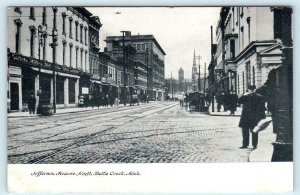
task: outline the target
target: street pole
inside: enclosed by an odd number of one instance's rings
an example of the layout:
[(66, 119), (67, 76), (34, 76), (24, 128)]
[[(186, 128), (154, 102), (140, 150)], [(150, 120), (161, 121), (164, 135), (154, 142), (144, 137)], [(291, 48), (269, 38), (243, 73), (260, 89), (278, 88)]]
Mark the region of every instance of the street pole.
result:
[(199, 67), (198, 78), (198, 89), (200, 93), (201, 91), (201, 85), (200, 78), (201, 80), (200, 73), (200, 60), (199, 58), (199, 62), (198, 69)]
[(200, 55), (195, 57), (199, 60), (198, 69), (199, 67), (198, 78), (198, 89), (200, 93), (201, 91), (201, 82), (200, 78), (201, 80), (200, 71), (201, 66), (200, 63), (200, 59), (202, 59), (202, 58)]
[(173, 82), (172, 71), (171, 73), (171, 84), (172, 98), (173, 101), (173, 89), (174, 91), (173, 86)]
[(206, 63), (205, 61), (204, 68), (204, 96), (206, 92)]
[(40, 79), (41, 75), (41, 61), (40, 63), (41, 59), (40, 60), (41, 52), (41, 47), (43, 44), (43, 37), (42, 39), (43, 33), (42, 27), (40, 24), (38, 27), (38, 36), (39, 44), (38, 51), (39, 63), (38, 76), (39, 88), (37, 92), (38, 99), (37, 114), (41, 114), (41, 90), (40, 92), (41, 86), (40, 86), (41, 84), (41, 77)]
[(56, 72), (55, 68), (56, 60), (56, 54), (57, 38), (56, 21), (56, 16), (57, 8), (53, 8), (54, 15), (53, 20), (53, 24), (54, 24), (52, 32), (52, 42), (51, 44), (53, 51), (52, 55), (53, 59), (52, 70), (53, 68), (53, 112), (56, 113)]
[(148, 99), (149, 97), (149, 72), (148, 57), (148, 48), (146, 48), (146, 56), (147, 70), (147, 102), (149, 103)]
[(214, 112), (214, 96), (215, 76), (214, 70), (215, 70), (213, 59), (213, 26), (211, 26), (211, 55), (212, 71), (212, 75), (213, 73), (212, 80), (212, 95), (211, 99), (212, 105), (212, 112)]
[(121, 31), (122, 35), (122, 44), (123, 60), (123, 75), (124, 79), (123, 88), (123, 97), (124, 105), (126, 105), (127, 101), (127, 96), (126, 81), (127, 77), (126, 79), (126, 66), (125, 62), (126, 64), (125, 55), (125, 32), (127, 31)]

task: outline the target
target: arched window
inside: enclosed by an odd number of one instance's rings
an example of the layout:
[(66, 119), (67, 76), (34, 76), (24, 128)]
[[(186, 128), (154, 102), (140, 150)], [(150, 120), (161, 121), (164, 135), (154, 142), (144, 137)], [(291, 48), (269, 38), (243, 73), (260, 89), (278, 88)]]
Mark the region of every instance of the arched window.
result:
[(30, 55), (31, 57), (35, 57), (35, 40), (36, 28), (33, 26), (31, 26), (29, 27), (30, 31)]
[(15, 49), (16, 53), (20, 53), (21, 47), (20, 48), (21, 42), (21, 29), (22, 23), (20, 19), (17, 19), (13, 22), (15, 22), (16, 28), (15, 41), (16, 39), (15, 45)]

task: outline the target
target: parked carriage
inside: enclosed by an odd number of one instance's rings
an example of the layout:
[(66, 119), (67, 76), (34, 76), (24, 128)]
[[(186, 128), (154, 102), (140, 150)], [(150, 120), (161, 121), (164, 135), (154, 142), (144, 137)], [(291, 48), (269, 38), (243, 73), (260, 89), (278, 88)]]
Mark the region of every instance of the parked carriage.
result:
[(193, 111), (204, 112), (208, 112), (209, 107), (210, 103), (209, 99), (206, 95), (199, 92), (192, 92), (188, 94), (188, 99), (187, 97), (185, 107), (186, 111)]
[(136, 94), (132, 94), (134, 95), (131, 95), (130, 101), (130, 105), (133, 105), (134, 106), (135, 102), (138, 106), (140, 101), (139, 99), (139, 96)]

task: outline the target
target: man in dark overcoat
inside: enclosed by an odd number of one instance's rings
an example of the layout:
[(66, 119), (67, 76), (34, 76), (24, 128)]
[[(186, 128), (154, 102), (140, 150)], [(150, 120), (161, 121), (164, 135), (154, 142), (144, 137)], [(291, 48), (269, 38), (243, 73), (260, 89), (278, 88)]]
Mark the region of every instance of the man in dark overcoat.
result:
[(35, 94), (31, 94), (29, 99), (28, 106), (30, 115), (31, 113), (35, 114), (36, 99), (34, 95)]
[(262, 95), (259, 94), (255, 92), (255, 85), (254, 87), (253, 85), (248, 87), (248, 92), (239, 99), (239, 104), (243, 104), (243, 108), (239, 124), (240, 125), (238, 126), (242, 128), (243, 144), (240, 148), (247, 148), (249, 144), (249, 131), (251, 131), (252, 135), (252, 143), (254, 150), (257, 146), (258, 140), (258, 133), (256, 133), (252, 132), (252, 131), (259, 121), (265, 118), (265, 101)]

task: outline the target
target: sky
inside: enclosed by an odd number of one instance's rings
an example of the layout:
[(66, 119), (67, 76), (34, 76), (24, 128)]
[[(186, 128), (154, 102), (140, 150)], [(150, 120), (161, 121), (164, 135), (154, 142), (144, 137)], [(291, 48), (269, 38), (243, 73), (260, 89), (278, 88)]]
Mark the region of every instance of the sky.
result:
[[(210, 26), (212, 25), (214, 29), (214, 35), (216, 25), (219, 18), (220, 7), (136, 7), (88, 7), (87, 9), (95, 16), (99, 16), (102, 26), (100, 30), (100, 47), (103, 52), (105, 45), (104, 41), (106, 36), (121, 36), (121, 30), (130, 31), (132, 35), (138, 35), (153, 34), (156, 39), (165, 52), (165, 78), (170, 78), (172, 73), (173, 78), (178, 79), (178, 71), (181, 66), (184, 70), (184, 75), (186, 79), (191, 79), (193, 60), (194, 49), (197, 56), (201, 56), (200, 62), (201, 66), (201, 74), (204, 73), (204, 65), (205, 61), (207, 68), (210, 62), (211, 40)], [(197, 66), (199, 62), (197, 59)]]

